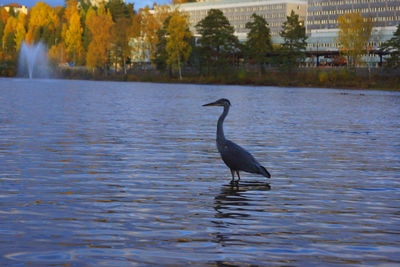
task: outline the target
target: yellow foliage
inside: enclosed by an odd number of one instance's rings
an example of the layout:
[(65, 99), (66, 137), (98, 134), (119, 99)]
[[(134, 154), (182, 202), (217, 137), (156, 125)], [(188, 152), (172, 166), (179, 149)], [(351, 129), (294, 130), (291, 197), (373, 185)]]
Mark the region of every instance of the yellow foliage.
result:
[(359, 12), (354, 13), (350, 13), (343, 15), (339, 16), (338, 20), (339, 26), (338, 41), (340, 44), (342, 53), (347, 54), (350, 58), (350, 64), (355, 66), (359, 63), (361, 56), (367, 48), (368, 42), (371, 36), (372, 29), (373, 23), (371, 18), (365, 18), (361, 16)]
[(65, 46), (61, 41), (58, 45), (54, 45), (50, 48), (48, 52), (48, 56), (50, 60), (56, 63), (61, 63), (66, 62), (65, 51)]
[(26, 25), (26, 16), (24, 13), (20, 12), (17, 18), (17, 21), (15, 27), (15, 36), (16, 50), (18, 51), (20, 47), (22, 42), (24, 41), (26, 34), (25, 23)]
[(110, 49), (112, 38), (112, 30), (113, 24), (111, 13), (105, 10), (104, 6), (101, 5), (98, 9), (96, 13), (92, 12), (87, 16), (86, 21), (86, 25), (89, 29), (92, 35), (92, 39), (89, 45), (87, 54), (86, 59), (87, 66), (94, 68), (104, 66), (108, 59), (108, 54)]
[(16, 51), (18, 51), (23, 40), (24, 40), (26, 33), (25, 26), (26, 20), (26, 16), (24, 13), (20, 12), (18, 16), (18, 17), (9, 16), (7, 20), (7, 22), (4, 29), (3, 39), (2, 40), (4, 46), (7, 36), (10, 34), (14, 34), (15, 48)]
[(73, 15), (77, 13), (79, 14), (78, 5), (78, 1), (76, 0), (67, 0), (66, 2), (67, 8), (65, 10), (64, 14), (63, 18), (64, 17), (66, 21), (69, 21)]
[(139, 10), (140, 22), (140, 28), (141, 36), (146, 44), (144, 47), (146, 47), (148, 51), (147, 51), (151, 59), (153, 59), (156, 51), (156, 47), (159, 40), (158, 39), (157, 32), (162, 26), (165, 20), (172, 12), (171, 8), (167, 5), (161, 5), (155, 7), (155, 13), (150, 12), (148, 5), (144, 8)]
[(55, 29), (59, 26), (59, 20), (57, 15), (52, 7), (47, 4), (43, 2), (38, 2), (29, 12), (29, 25), (27, 37), (27, 41), (32, 42), (34, 37), (34, 33), (37, 28), (42, 27), (48, 27), (49, 30), (54, 33)]
[(190, 31), (188, 26), (187, 17), (180, 13), (176, 12), (170, 19), (167, 30), (167, 34), (168, 36), (166, 45), (166, 49), (168, 56), (167, 63), (174, 67), (178, 67), (179, 71), (181, 67), (181, 60), (187, 61), (190, 55), (192, 48), (190, 42), (192, 35)]
[(67, 26), (62, 29), (65, 31), (64, 37), (64, 41), (66, 46), (67, 53), (71, 56), (70, 60), (72, 60), (76, 63), (81, 56), (83, 52), (82, 37), (83, 28), (81, 26), (80, 17), (77, 8), (72, 8), (73, 12), (70, 12)]
[(4, 7), (0, 7), (0, 21), (2, 21), (5, 25), (7, 22), (7, 20), (9, 16), (9, 14), (5, 9)]
[(6, 22), (4, 30), (2, 39), (3, 45), (3, 50), (6, 42), (6, 40), (9, 34), (15, 34), (15, 31), (17, 23), (17, 19), (15, 17), (11, 16), (9, 18), (8, 16), (7, 22)]

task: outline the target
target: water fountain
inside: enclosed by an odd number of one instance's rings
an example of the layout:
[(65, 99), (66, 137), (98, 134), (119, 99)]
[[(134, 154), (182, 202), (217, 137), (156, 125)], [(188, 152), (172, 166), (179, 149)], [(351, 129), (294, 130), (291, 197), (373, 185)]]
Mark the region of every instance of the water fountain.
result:
[(18, 65), (18, 77), (27, 77), (31, 79), (34, 78), (50, 78), (49, 72), (49, 68), (47, 58), (47, 49), (45, 45), (41, 42), (35, 44), (31, 44), (23, 42), (20, 49)]

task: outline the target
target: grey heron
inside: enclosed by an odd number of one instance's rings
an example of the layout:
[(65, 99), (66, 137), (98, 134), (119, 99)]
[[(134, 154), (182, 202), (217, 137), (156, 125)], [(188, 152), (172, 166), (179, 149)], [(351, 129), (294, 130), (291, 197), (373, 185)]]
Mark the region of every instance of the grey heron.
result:
[(242, 171), (261, 175), (270, 178), (271, 176), (267, 169), (260, 164), (250, 153), (240, 146), (229, 140), (225, 138), (223, 128), (223, 123), (229, 111), (231, 104), (228, 99), (223, 98), (211, 103), (205, 104), (202, 106), (224, 106), (223, 112), (220, 116), (218, 120), (217, 127), (217, 134), (216, 138), (217, 148), (220, 154), (223, 161), (230, 169), (232, 177), (232, 184), (235, 180), (235, 171), (238, 177), (238, 181), (240, 180), (240, 176), (239, 172)]

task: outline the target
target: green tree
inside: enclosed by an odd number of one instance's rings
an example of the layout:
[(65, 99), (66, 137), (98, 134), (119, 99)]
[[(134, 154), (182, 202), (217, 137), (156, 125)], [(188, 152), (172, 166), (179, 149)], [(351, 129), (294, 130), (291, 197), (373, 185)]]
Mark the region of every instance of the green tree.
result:
[(282, 28), (280, 35), (283, 39), (283, 42), (281, 46), (280, 53), (282, 59), (283, 67), (284, 67), (291, 71), (293, 67), (298, 65), (305, 57), (306, 41), (307, 37), (305, 31), (304, 22), (300, 21), (298, 13), (296, 15), (292, 9), (290, 16), (287, 16), (287, 20), (283, 23)]
[(168, 56), (166, 49), (167, 39), (167, 30), (171, 17), (170, 15), (168, 18), (166, 18), (163, 24), (162, 28), (160, 28), (157, 32), (157, 36), (158, 42), (156, 46), (156, 49), (154, 57), (153, 62), (157, 67), (157, 69), (164, 71), (166, 70), (168, 66), (167, 62)]
[(187, 17), (178, 12), (175, 12), (170, 19), (168, 26), (166, 30), (167, 36), (166, 48), (167, 56), (167, 63), (174, 69), (178, 68), (179, 74), (179, 78), (182, 79), (182, 74), (181, 67), (182, 63), (186, 62), (188, 59), (192, 50), (191, 43), (192, 34), (189, 29), (189, 26), (187, 21)]
[(118, 19), (123, 18), (131, 18), (135, 12), (134, 9), (134, 5), (132, 4), (127, 4), (122, 0), (111, 0), (109, 1), (108, 1), (105, 7), (105, 8), (109, 10), (112, 16), (114, 22), (117, 22)]
[(246, 49), (246, 53), (251, 60), (252, 61), (259, 65), (259, 76), (261, 76), (263, 69), (263, 67), (268, 58), (268, 53), (271, 53), (273, 48), (272, 45), (270, 29), (269, 30), (268, 24), (264, 18), (254, 13), (252, 16), (253, 21), (246, 23), (246, 28), (250, 30), (247, 35), (247, 39), (245, 45)]
[(195, 26), (197, 31), (200, 35), (198, 41), (200, 45), (200, 55), (202, 63), (201, 65), (205, 64), (209, 73), (212, 65), (217, 70), (226, 69), (227, 65), (229, 61), (227, 59), (231, 58), (233, 62), (234, 54), (239, 51), (239, 42), (237, 38), (234, 34), (234, 28), (230, 24), (227, 18), (224, 16), (222, 11), (217, 9), (210, 9), (206, 17), (204, 18)]
[(9, 12), (10, 16), (16, 17), (17, 16), (17, 12), (16, 14), (14, 7), (11, 6), (9, 9)]
[(153, 61), (154, 61), (156, 50), (157, 52), (158, 36), (157, 32), (161, 29), (165, 20), (170, 14), (171, 10), (168, 5), (164, 5), (156, 7), (156, 13), (151, 11), (147, 5), (145, 8), (139, 10), (139, 16), (134, 24), (135, 26), (140, 20), (140, 36), (137, 40), (143, 44), (139, 46), (142, 51), (138, 51), (137, 55), (138, 54), (147, 55), (146, 57)]
[(381, 47), (381, 51), (388, 53), (390, 57), (389, 57), (387, 61), (389, 67), (399, 68), (400, 66), (400, 23), (397, 27), (396, 31), (394, 33), (393, 37), (389, 40), (383, 43)]
[[(9, 23), (7, 23), (4, 31), (3, 40), (3, 49), (2, 49), (4, 53), (7, 57), (8, 59), (12, 59), (15, 58), (16, 54), (16, 48), (15, 33), (12, 29), (11, 32), (7, 26), (11, 24)], [(15, 20), (15, 18), (11, 16), (8, 21)]]
[(367, 49), (368, 42), (371, 36), (372, 28), (373, 25), (372, 18), (365, 18), (361, 16), (359, 12), (354, 13), (350, 13), (343, 15), (339, 16), (338, 21), (339, 26), (338, 41), (340, 44), (340, 48), (341, 52), (348, 57), (349, 61), (348, 66), (358, 66), (361, 62), (361, 57)]
[(132, 36), (131, 29), (131, 19), (124, 17), (119, 17), (116, 22), (113, 26), (112, 31), (113, 36), (112, 40), (111, 52), (114, 59), (114, 64), (117, 66), (122, 66), (124, 73), (126, 73), (126, 63), (131, 54), (132, 49), (129, 43)]

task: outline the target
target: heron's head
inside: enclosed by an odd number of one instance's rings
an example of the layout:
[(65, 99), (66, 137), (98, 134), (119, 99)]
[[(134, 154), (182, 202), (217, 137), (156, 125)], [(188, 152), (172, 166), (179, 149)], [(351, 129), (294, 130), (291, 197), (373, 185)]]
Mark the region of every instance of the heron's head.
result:
[(225, 106), (223, 107), (227, 106), (227, 107), (231, 106), (231, 104), (229, 100), (224, 98), (222, 98), (218, 100), (217, 101), (202, 105), (205, 106)]

